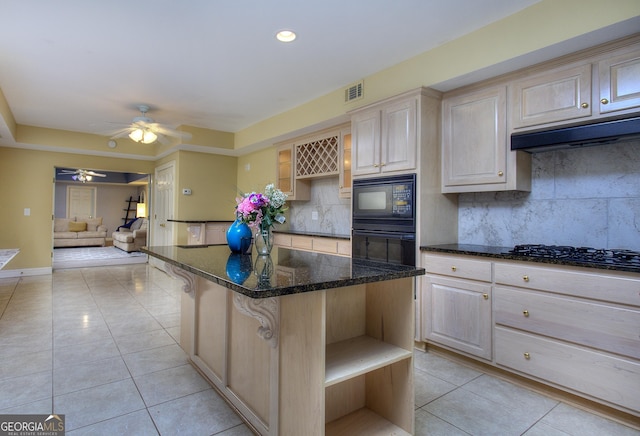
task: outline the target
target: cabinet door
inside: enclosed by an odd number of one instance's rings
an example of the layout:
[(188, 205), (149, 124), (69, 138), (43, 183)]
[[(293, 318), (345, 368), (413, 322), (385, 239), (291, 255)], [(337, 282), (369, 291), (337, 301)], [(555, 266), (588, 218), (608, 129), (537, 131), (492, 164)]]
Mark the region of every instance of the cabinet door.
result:
[(413, 98), (384, 108), (382, 111), (382, 122), (381, 159), (380, 164), (381, 172), (412, 170), (416, 168), (417, 134), (417, 101)]
[(507, 150), (506, 131), (506, 87), (500, 86), (443, 99), (442, 192), (458, 192), (473, 191), (473, 189), (460, 189), (459, 187), (490, 184), (496, 185), (495, 190), (503, 190), (500, 186), (506, 183)]
[(380, 142), (381, 138), (380, 123), (380, 110), (373, 110), (354, 115), (352, 119), (352, 169), (353, 175), (360, 175), (375, 174), (380, 172)]
[(512, 117), (512, 125), (514, 129), (592, 116), (591, 99), (591, 63), (579, 66), (543, 74), (515, 82), (513, 86)]
[(310, 196), (310, 182), (307, 180), (300, 180), (295, 177), (295, 156), (294, 143), (279, 146), (276, 151), (277, 155), (277, 187), (288, 196), (288, 200), (309, 200)]
[(352, 178), (351, 164), (352, 160), (352, 140), (351, 129), (349, 128), (341, 131), (340, 136), (339, 171), (339, 198), (351, 198)]
[(294, 161), (293, 144), (282, 146), (277, 149), (277, 169), (278, 173), (277, 180), (277, 187), (284, 193), (290, 196), (294, 195), (293, 188)]
[(640, 106), (640, 51), (633, 52), (617, 56), (600, 62), (598, 66), (599, 68), (600, 90), (600, 113), (605, 113), (632, 108)]
[(472, 281), (450, 279), (438, 276), (425, 276), (424, 285), (422, 322), (425, 339), (490, 361), (492, 357), (491, 339), (492, 335), (491, 314), (491, 284)]

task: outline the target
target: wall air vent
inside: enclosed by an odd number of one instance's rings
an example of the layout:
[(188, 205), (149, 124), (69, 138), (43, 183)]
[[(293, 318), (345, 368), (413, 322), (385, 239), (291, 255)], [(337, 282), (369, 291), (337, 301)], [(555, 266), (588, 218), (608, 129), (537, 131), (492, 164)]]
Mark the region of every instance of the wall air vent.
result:
[(363, 87), (364, 85), (362, 80), (358, 82), (353, 84), (349, 86), (345, 89), (345, 96), (344, 100), (346, 104), (353, 101), (358, 100), (363, 98)]

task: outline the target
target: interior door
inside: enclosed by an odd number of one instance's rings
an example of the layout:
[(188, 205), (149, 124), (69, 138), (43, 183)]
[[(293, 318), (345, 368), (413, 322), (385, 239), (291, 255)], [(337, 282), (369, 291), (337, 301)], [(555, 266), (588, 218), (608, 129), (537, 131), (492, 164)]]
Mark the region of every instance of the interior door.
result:
[[(170, 162), (160, 167), (156, 168), (153, 184), (153, 209), (148, 215), (152, 219), (150, 224), (152, 229), (150, 241), (152, 246), (166, 246), (175, 244), (174, 240), (173, 223), (167, 221), (174, 217), (175, 176), (175, 162)], [(161, 262), (151, 256), (149, 259), (151, 265), (162, 268)]]
[(95, 187), (79, 186), (67, 186), (67, 218), (76, 219), (82, 218), (87, 219), (95, 217), (96, 213), (96, 198), (97, 190)]

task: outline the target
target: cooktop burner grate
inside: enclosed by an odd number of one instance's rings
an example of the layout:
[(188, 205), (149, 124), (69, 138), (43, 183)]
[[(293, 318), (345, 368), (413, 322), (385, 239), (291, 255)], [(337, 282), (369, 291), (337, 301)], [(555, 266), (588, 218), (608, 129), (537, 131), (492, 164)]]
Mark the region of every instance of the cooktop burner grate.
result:
[(509, 253), (515, 255), (539, 258), (558, 259), (588, 263), (640, 267), (640, 252), (624, 249), (599, 249), (588, 247), (578, 247), (551, 245), (532, 244), (516, 245)]

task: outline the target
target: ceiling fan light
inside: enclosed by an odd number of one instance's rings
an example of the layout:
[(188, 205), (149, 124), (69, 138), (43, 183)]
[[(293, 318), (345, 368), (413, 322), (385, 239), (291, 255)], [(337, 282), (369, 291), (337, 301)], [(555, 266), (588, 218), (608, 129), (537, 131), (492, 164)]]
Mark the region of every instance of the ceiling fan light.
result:
[(129, 133), (129, 138), (136, 142), (147, 144), (154, 143), (157, 139), (157, 135), (152, 132), (148, 130), (136, 129)]

